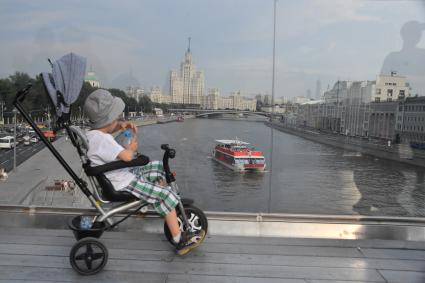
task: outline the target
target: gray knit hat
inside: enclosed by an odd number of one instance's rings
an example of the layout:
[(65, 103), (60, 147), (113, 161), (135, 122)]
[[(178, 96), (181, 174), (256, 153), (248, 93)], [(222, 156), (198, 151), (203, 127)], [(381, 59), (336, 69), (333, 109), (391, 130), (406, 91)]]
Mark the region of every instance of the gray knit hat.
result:
[(125, 105), (121, 98), (112, 96), (110, 92), (106, 90), (102, 89), (97, 89), (88, 96), (84, 104), (84, 111), (89, 120), (91, 128), (96, 129), (101, 128), (111, 123), (121, 115), (125, 107)]

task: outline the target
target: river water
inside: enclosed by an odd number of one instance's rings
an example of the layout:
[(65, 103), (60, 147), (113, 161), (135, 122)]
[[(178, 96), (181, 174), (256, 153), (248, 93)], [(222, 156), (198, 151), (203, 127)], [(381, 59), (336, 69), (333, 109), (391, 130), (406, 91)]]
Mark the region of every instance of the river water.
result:
[[(159, 147), (161, 143), (168, 143), (177, 150), (176, 158), (170, 162), (171, 167), (177, 174), (177, 182), (184, 196), (192, 198), (196, 201), (196, 205), (207, 211), (264, 212), (315, 214), (327, 214), (397, 216), (425, 216), (425, 193), (424, 168), (420, 168), (339, 149), (317, 143), (271, 129), (262, 123), (255, 122), (206, 119), (188, 119), (181, 123), (173, 123), (148, 126), (139, 128), (139, 151), (149, 156), (151, 160), (162, 159), (162, 152)], [(236, 137), (250, 143), (265, 154), (268, 170), (262, 173), (247, 172), (247, 173), (234, 172), (211, 159), (211, 155), (216, 139), (232, 139)]]

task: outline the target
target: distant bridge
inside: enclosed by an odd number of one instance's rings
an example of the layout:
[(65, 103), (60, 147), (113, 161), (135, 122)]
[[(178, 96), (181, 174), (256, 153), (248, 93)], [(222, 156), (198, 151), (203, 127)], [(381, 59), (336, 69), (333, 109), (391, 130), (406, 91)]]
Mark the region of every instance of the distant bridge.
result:
[(168, 111), (178, 113), (189, 113), (193, 114), (197, 117), (204, 117), (217, 115), (228, 114), (235, 114), (235, 115), (239, 114), (256, 116), (269, 117), (271, 116), (271, 113), (265, 112), (259, 112), (248, 111), (238, 110), (234, 110), (226, 109), (228, 110), (223, 110), (193, 109), (168, 109)]

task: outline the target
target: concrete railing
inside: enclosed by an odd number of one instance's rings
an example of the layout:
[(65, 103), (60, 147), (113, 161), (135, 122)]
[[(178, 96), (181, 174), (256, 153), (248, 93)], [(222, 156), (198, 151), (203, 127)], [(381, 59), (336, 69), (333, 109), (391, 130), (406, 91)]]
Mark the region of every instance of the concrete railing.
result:
[[(346, 215), (328, 215), (248, 213), (224, 212), (205, 212), (209, 222), (209, 234), (215, 235), (266, 237), (310, 238), (333, 239), (381, 239), (394, 240), (425, 241), (425, 218), (417, 217), (398, 217)], [(30, 227), (60, 229), (67, 227), (67, 221), (75, 215), (95, 215), (97, 210), (67, 207), (48, 207), (1, 205), (0, 210), (0, 227)], [(119, 225), (119, 231), (129, 231), (140, 230), (155, 233), (163, 233), (163, 220), (151, 210), (146, 214), (137, 214)]]

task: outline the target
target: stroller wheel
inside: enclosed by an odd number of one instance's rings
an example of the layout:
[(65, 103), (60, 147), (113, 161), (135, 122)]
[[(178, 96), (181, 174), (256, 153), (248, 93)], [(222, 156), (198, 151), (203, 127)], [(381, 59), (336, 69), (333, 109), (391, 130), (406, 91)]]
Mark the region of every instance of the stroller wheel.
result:
[(93, 275), (99, 272), (103, 269), (107, 262), (108, 258), (108, 251), (106, 247), (102, 242), (97, 239), (93, 238), (83, 238), (76, 243), (72, 248), (70, 254), (70, 263), (73, 269), (77, 272), (82, 275)]
[[(203, 211), (193, 205), (189, 205), (184, 207), (184, 208), (190, 227), (184, 227), (184, 222), (183, 217), (180, 212), (180, 210), (177, 210), (177, 218), (179, 226), (181, 231), (188, 230), (196, 233), (203, 229), (207, 234), (208, 225), (208, 221)], [(173, 237), (172, 236), (167, 224), (164, 222), (164, 233), (167, 239), (170, 243), (174, 245)]]

